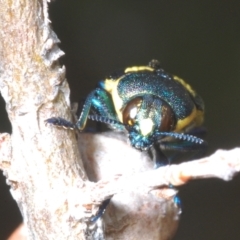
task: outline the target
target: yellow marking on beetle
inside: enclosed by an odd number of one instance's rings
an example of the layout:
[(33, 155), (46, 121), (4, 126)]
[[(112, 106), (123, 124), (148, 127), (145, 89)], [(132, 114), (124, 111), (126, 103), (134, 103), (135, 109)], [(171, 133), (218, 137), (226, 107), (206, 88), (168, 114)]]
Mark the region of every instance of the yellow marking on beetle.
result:
[(123, 77), (121, 77), (118, 79), (113, 81), (112, 79), (106, 79), (104, 82), (104, 89), (111, 95), (115, 110), (119, 119), (119, 121), (123, 123), (122, 111), (121, 111), (123, 106), (123, 102), (121, 98), (118, 93), (117, 88), (118, 85), (120, 81)]
[(139, 123), (139, 127), (142, 135), (145, 136), (151, 133), (153, 130), (154, 123), (153, 123), (152, 119), (148, 118), (146, 119), (142, 119)]
[(200, 110), (197, 110), (196, 117), (194, 121), (195, 122), (195, 126), (199, 126), (202, 125), (202, 124), (204, 120), (204, 112)]
[(146, 66), (138, 66), (140, 67), (135, 66), (133, 67), (126, 68), (124, 72), (127, 73), (132, 72), (145, 71), (149, 71), (153, 72), (155, 70), (153, 68)]
[(188, 91), (194, 96), (196, 95), (195, 91), (193, 90), (189, 84), (188, 84), (182, 79), (177, 76), (175, 76), (174, 74), (173, 79), (177, 81), (184, 86), (187, 90)]
[(177, 122), (176, 126), (175, 131), (178, 132), (182, 130), (186, 127), (192, 123), (194, 123), (198, 116), (198, 114), (199, 110), (198, 112), (195, 106), (190, 115), (183, 119), (177, 121)]

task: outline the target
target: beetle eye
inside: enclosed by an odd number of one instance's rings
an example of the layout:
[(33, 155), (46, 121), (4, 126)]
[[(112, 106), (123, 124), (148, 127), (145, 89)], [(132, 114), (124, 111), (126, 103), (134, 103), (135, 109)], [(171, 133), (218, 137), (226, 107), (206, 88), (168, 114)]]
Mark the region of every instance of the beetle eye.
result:
[(142, 102), (142, 98), (141, 97), (137, 97), (133, 99), (126, 105), (126, 106), (123, 111), (123, 123), (127, 125), (131, 126), (135, 123), (135, 119)]
[(172, 109), (167, 103), (163, 103), (161, 110), (161, 123), (159, 127), (159, 130), (162, 132), (166, 131), (170, 131), (174, 129), (176, 122), (175, 116)]

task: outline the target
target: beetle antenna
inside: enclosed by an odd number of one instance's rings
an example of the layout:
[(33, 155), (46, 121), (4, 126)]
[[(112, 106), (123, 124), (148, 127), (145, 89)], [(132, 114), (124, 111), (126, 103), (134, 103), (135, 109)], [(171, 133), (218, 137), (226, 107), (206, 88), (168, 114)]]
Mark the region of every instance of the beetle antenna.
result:
[(119, 126), (123, 126), (123, 124), (121, 122), (114, 119), (113, 119), (99, 115), (88, 115), (88, 119), (92, 119), (90, 120), (95, 121), (111, 125)]
[(203, 144), (204, 142), (204, 140), (195, 136), (187, 134), (182, 133), (168, 132), (158, 132), (157, 135), (158, 136), (171, 137), (182, 140), (195, 143), (198, 144)]

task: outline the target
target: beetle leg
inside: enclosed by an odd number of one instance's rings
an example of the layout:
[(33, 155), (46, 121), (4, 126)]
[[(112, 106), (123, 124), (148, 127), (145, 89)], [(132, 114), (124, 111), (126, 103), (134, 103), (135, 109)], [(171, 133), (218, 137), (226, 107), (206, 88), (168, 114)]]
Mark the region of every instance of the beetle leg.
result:
[[(59, 117), (50, 118), (45, 121), (47, 123), (53, 124), (53, 125), (62, 127), (67, 128), (73, 129), (78, 128), (79, 130), (83, 130), (86, 124), (90, 110), (96, 97), (95, 96), (98, 89), (96, 89), (90, 93), (87, 97), (84, 104), (79, 118), (76, 124), (71, 123), (71, 122)], [(100, 103), (99, 104), (100, 106)]]
[[(77, 126), (80, 130), (84, 129), (87, 120), (90, 112), (91, 107), (98, 116), (102, 116), (106, 119), (108, 118), (112, 120), (117, 121), (116, 115), (112, 101), (109, 95), (105, 90), (100, 88), (97, 88), (89, 94), (85, 102), (80, 116), (76, 124)], [(123, 126), (116, 124), (116, 126), (114, 125), (115, 127), (123, 129)]]
[(107, 199), (103, 201), (99, 207), (99, 209), (95, 216), (94, 216), (89, 220), (93, 223), (94, 223), (101, 217), (102, 217), (107, 207), (110, 202), (111, 199)]
[[(173, 162), (182, 158), (187, 158), (188, 160), (195, 159), (202, 157), (206, 152), (207, 148), (207, 143), (205, 142), (202, 144), (197, 144), (190, 142), (183, 141), (171, 142), (164, 141), (159, 144), (160, 149), (168, 151), (178, 151), (178, 153), (171, 154), (171, 156), (169, 159), (170, 162)], [(179, 152), (185, 153), (187, 153), (179, 157)]]
[(116, 114), (114, 108), (111, 98), (105, 90), (100, 88), (96, 88), (95, 90), (90, 93), (87, 97), (83, 106), (82, 109), (80, 116), (76, 124), (59, 117), (50, 118), (45, 121), (47, 123), (53, 124), (53, 125), (66, 128), (69, 129), (79, 129), (80, 131), (84, 129), (91, 110), (91, 109), (96, 113), (98, 117), (91, 116), (90, 119), (94, 119), (96, 121), (100, 121), (101, 123), (101, 116), (103, 116), (105, 121), (105, 119), (110, 119), (108, 122), (113, 125), (120, 130), (124, 130), (124, 126), (122, 124), (118, 124), (119, 120), (116, 118)]
[(154, 143), (150, 149), (153, 161), (154, 161), (154, 167), (155, 169), (165, 165), (169, 164), (168, 158), (164, 155), (160, 148), (155, 144)]
[(92, 101), (94, 98), (94, 97), (96, 90), (93, 91), (88, 95), (84, 104), (83, 107), (82, 111), (78, 120), (76, 124), (76, 126), (80, 129), (78, 130), (83, 130), (86, 124), (90, 110), (92, 105)]

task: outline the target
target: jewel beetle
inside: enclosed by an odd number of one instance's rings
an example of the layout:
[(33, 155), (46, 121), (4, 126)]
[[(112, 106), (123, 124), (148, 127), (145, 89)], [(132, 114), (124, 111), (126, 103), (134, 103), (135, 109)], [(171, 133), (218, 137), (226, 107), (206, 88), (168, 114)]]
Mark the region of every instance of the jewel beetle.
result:
[(200, 96), (182, 79), (163, 70), (157, 60), (153, 60), (146, 66), (140, 66), (128, 67), (122, 72), (118, 72), (111, 75), (104, 80), (99, 82), (98, 87), (91, 92), (86, 99), (82, 111), (78, 120), (75, 124), (67, 121), (61, 118), (50, 118), (46, 122), (59, 126), (76, 129), (83, 130), (88, 119), (90, 119), (108, 124), (114, 129), (127, 132), (130, 144), (137, 149), (150, 152), (156, 168), (170, 163), (168, 159), (163, 152), (163, 149), (186, 151), (199, 150), (205, 148), (206, 142), (200, 138), (190, 134), (195, 128), (199, 127), (203, 123), (204, 115), (204, 103)]

